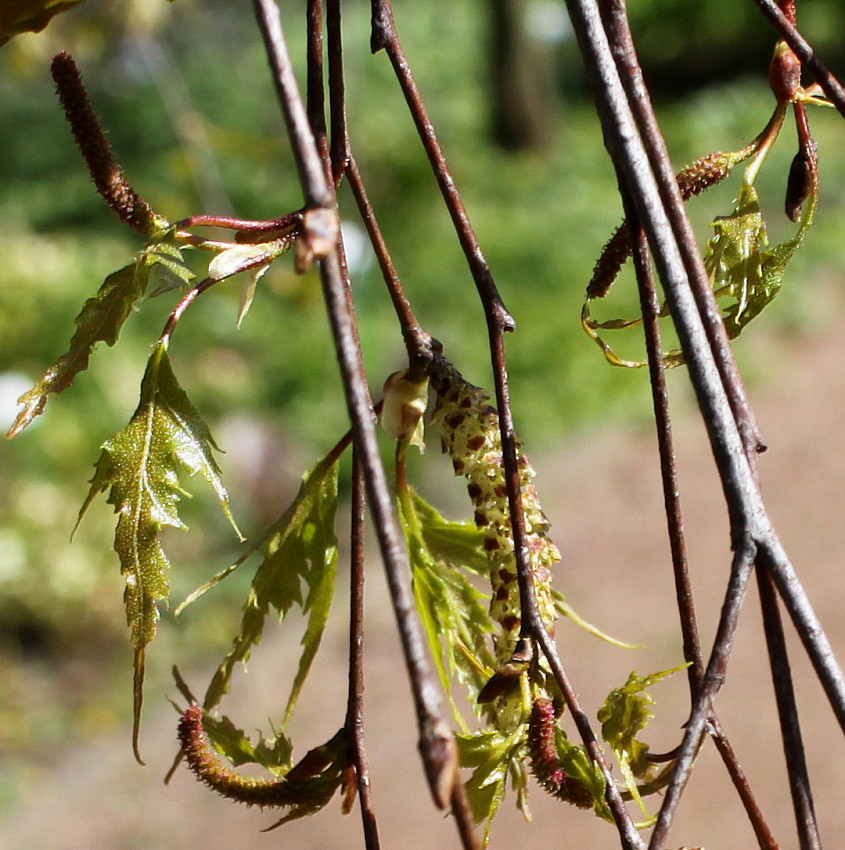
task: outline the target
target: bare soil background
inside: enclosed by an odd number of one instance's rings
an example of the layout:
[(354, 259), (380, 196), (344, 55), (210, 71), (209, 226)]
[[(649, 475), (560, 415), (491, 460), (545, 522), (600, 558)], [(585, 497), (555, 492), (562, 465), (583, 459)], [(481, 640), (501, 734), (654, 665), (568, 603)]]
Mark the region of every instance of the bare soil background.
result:
[[(648, 428), (582, 434), (547, 457), (534, 457), (541, 497), (564, 557), (556, 583), (579, 614), (619, 638), (644, 645), (633, 652), (606, 645), (564, 621), (557, 630), (563, 658), (587, 711), (592, 714), (610, 689), (622, 683), (633, 668), (642, 673), (671, 668), (682, 661), (654, 437)], [(97, 746), (72, 748), (38, 777), (38, 791), (0, 823), (0, 847), (34, 850), (169, 850), (282, 847), (309, 850), (362, 847), (358, 812), (343, 817), (336, 801), (322, 814), (266, 834), (259, 831), (274, 822), (273, 813), (245, 809), (210, 794), (181, 767), (168, 788), (160, 782), (174, 755), (175, 716), (160, 694), (148, 694), (143, 740), (146, 769), (132, 761), (127, 730), (104, 738)], [(845, 658), (843, 485), (845, 481), (845, 339), (833, 332), (781, 341), (743, 341), (745, 357), (763, 363), (781, 351), (767, 378), (752, 384), (751, 397), (770, 449), (761, 459), (761, 477), (770, 512), (840, 660)], [(459, 846), (453, 825), (432, 807), (416, 754), (412, 712), (388, 598), (377, 561), (373, 560), (368, 587), (367, 723), (374, 795), (385, 849), (414, 850)], [(726, 679), (716, 707), (783, 849), (797, 847), (756, 595), (752, 584)], [(728, 574), (730, 552), (723, 501), (706, 440), (681, 372), (671, 379), (678, 414), (676, 432), (692, 575), (704, 646), (711, 641)], [(800, 711), (822, 835), (827, 848), (845, 847), (845, 743), (788, 622)], [(670, 846), (703, 846), (711, 850), (754, 848), (757, 844), (713, 746), (705, 748), (683, 801)], [(611, 848), (619, 845), (614, 829), (591, 815), (552, 801), (535, 788), (530, 799), (534, 820), (526, 824), (507, 797), (492, 832), (491, 848)], [(339, 615), (325, 643), (319, 678), (305, 691), (292, 736), (304, 750), (331, 736), (342, 717), (345, 692), (346, 641), (344, 617)], [(277, 683), (288, 681), (296, 649), (268, 637), (225, 708), (247, 729), (267, 726), (266, 717), (279, 715)], [(686, 681), (682, 673), (654, 690), (656, 718), (647, 738), (657, 751), (677, 744), (686, 709)], [(193, 681), (203, 682), (208, 671), (191, 671)], [(463, 486), (455, 480), (456, 501)]]

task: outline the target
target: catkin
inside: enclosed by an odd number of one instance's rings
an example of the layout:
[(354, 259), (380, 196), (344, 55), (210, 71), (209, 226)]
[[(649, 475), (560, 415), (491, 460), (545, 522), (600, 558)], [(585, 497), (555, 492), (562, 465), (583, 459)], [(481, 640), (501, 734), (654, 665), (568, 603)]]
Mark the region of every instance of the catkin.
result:
[[(510, 660), (519, 637), (521, 618), (517, 569), (504, 471), (498, 415), (489, 395), (483, 390), (467, 382), (449, 362), (438, 356), (430, 368), (430, 382), (437, 398), (431, 419), (440, 432), (442, 448), (451, 456), (455, 474), (466, 477), (468, 493), (475, 509), (474, 518), (476, 525), (484, 531), (484, 547), (490, 563), (491, 590), (490, 615), (502, 628), (494, 639), (496, 659), (503, 664)], [(535, 472), (517, 442), (517, 457), (530, 567), (541, 617), (551, 634), (556, 614), (551, 587), (551, 568), (560, 558), (560, 553), (548, 536), (549, 522), (540, 505), (538, 495), (533, 483)]]

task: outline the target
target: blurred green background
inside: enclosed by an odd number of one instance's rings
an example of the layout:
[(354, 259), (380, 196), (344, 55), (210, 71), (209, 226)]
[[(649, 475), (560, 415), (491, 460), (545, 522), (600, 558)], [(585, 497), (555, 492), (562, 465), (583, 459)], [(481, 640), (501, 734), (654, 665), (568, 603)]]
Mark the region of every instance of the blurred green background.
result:
[[(74, 54), (124, 172), (155, 209), (173, 221), (199, 211), (267, 218), (301, 206), (301, 194), (248, 0), (88, 0), (37, 35), (19, 36), (0, 50), (0, 223), (0, 411), (5, 429), (14, 417), (15, 401), (64, 350), (81, 303), (141, 246), (97, 197), (57, 105), (48, 60), (61, 48)], [(532, 454), (540, 453), (573, 432), (620, 420), (646, 423), (650, 406), (645, 374), (611, 369), (578, 326), (583, 291), (600, 248), (621, 217), (614, 179), (561, 2), (516, 3), (523, 20), (513, 42), (497, 40), (493, 7), (483, 0), (396, 0), (397, 23), (413, 70), (496, 280), (519, 328), (507, 342), (516, 420)], [(171, 293), (148, 301), (129, 319), (117, 348), (97, 350), (90, 367), (29, 431), (0, 449), (0, 763), (12, 768), (0, 790), (0, 807), (23, 793), (33, 770), (62, 746), (125, 723), (130, 712), (129, 653), (109, 508), (100, 501), (68, 542), (101, 443), (124, 425), (134, 409), (146, 358), (174, 301)], [(227, 454), (221, 459), (237, 521), (251, 536), (281, 511), (303, 470), (344, 432), (346, 414), (316, 276), (297, 277), (285, 258), (262, 280), (252, 311), (237, 331), (238, 282), (200, 299), (180, 325), (172, 346), (174, 370)], [(368, 3), (344, 2), (348, 111), (352, 144), (400, 275), (420, 320), (471, 381), (490, 385), (484, 324), (471, 279), (385, 56), (368, 53)], [(740, 149), (764, 126), (774, 104), (765, 79), (774, 33), (749, 1), (633, 0), (632, 21), (673, 158), (678, 166), (711, 151)], [(841, 118), (831, 110), (813, 110), (812, 123), (820, 147), (822, 198), (817, 224), (787, 274), (783, 295), (763, 319), (784, 335), (817, 333), (834, 322), (812, 291), (813, 275), (843, 271), (841, 215), (845, 197)], [(402, 362), (401, 336), (348, 195), (341, 192), (356, 303), (373, 393)], [(233, 559), (238, 546), (198, 481), (189, 483), (197, 498), (183, 509), (193, 534), (167, 534), (177, 600)], [(175, 627), (168, 613), (151, 652), (151, 681), (166, 679), (170, 656), (220, 653), (227, 646), (246, 574)], [(845, 7), (837, 0), (802, 0), (799, 23), (833, 70), (844, 70)], [(780, 209), (795, 141), (789, 126), (758, 182), (773, 241), (792, 232)], [(713, 216), (730, 212), (735, 181), (690, 205), (703, 245)], [(751, 380), (763, 380), (777, 370), (777, 359), (749, 357), (744, 336), (736, 348)], [(303, 3), (284, 2), (285, 25), (297, 57), (302, 55)], [(636, 300), (631, 278), (623, 274), (606, 317), (634, 313)], [(635, 333), (622, 349), (637, 354)]]

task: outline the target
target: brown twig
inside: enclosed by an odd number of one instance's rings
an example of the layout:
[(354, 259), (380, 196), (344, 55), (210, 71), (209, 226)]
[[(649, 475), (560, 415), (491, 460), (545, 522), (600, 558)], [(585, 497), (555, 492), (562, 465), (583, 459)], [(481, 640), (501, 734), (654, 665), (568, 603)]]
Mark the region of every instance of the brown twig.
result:
[[(634, 226), (634, 260), (640, 295), (658, 439), (665, 508), (685, 658), (690, 664), (688, 671), (691, 702), (696, 701), (704, 674), (700, 642), (696, 621), (687, 557), (678, 478), (675, 457), (659, 324), (660, 305), (652, 274), (645, 234), (641, 227)], [(715, 713), (711, 711), (708, 724), (711, 735), (746, 811), (761, 850), (778, 850), (778, 845), (752, 791), (744, 771)], [(630, 198), (623, 192), (628, 213), (636, 224), (636, 215), (631, 209)], [(678, 755), (677, 749), (671, 758)]]
[(411, 72), (397, 33), (390, 0), (372, 0), (372, 26), (371, 47), (374, 53), (384, 48), (389, 58), (404, 95), (454, 225), (482, 301), (495, 316), (495, 321), (506, 331), (514, 330), (515, 323), (505, 306), (499, 293), (449, 169), (435, 132)]
[(796, 28), (794, 21), (772, 0), (753, 0), (766, 18), (770, 21), (781, 37), (789, 46), (812, 74), (836, 109), (845, 117), (845, 87), (827, 68), (816, 55), (812, 48)]
[(781, 733), (796, 821), (796, 828), (801, 850), (822, 850), (813, 803), (811, 786), (804, 751), (798, 712), (783, 625), (778, 606), (776, 591), (771, 577), (766, 570), (757, 569), (757, 581), (763, 617), (763, 625), (767, 646), (781, 729)]
[(357, 786), (366, 850), (379, 850), (380, 845), (376, 815), (372, 800), (364, 730), (363, 704), (364, 686), (363, 655), (364, 626), (365, 538), (366, 504), (364, 477), (357, 453), (353, 450), (352, 483), (350, 562), (350, 633), (349, 656), (349, 687), (347, 713), (345, 726), (351, 742), (352, 760), (355, 767)]

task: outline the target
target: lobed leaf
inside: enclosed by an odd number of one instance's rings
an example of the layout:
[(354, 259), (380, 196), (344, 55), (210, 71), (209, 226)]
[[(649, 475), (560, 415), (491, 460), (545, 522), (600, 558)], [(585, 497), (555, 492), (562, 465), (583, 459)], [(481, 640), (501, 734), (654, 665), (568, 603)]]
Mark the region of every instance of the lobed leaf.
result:
[(22, 408), (7, 435), (12, 438), (30, 425), (35, 418), (43, 412), (50, 394), (58, 394), (70, 387), (78, 374), (88, 368), (90, 357), (96, 345), (101, 341), (112, 347), (116, 343), (124, 323), (146, 292), (153, 271), (158, 269), (187, 283), (194, 275), (182, 262), (180, 248), (168, 240), (166, 232), (162, 232), (161, 236), (147, 245), (139, 254), (134, 262), (108, 276), (96, 294), (87, 300), (75, 320), (77, 328), (70, 342), (68, 350), (49, 368), (35, 386), (18, 400)]
[[(766, 247), (765, 239), (760, 239), (755, 245), (753, 239), (744, 238), (742, 233), (734, 234), (734, 240), (741, 250), (744, 242), (750, 242), (749, 256), (744, 257), (739, 253), (735, 267), (720, 268), (721, 275), (713, 282), (717, 294), (727, 294), (735, 298), (735, 303), (724, 311), (724, 319), (728, 335), (733, 338), (739, 335), (745, 326), (761, 312), (780, 292), (786, 267), (802, 243), (814, 221), (818, 198), (818, 184), (813, 180), (797, 232), (792, 238), (770, 248)], [(756, 195), (752, 187), (744, 187), (737, 204), (737, 210), (741, 210), (743, 202), (751, 206), (756, 205)], [(743, 267), (747, 267), (754, 274), (742, 276)], [(747, 189), (754, 194), (750, 204), (746, 197)], [(705, 260), (708, 264), (712, 262), (709, 251)]]
[(109, 489), (108, 501), (118, 515), (114, 544), (126, 582), (124, 600), (132, 642), (135, 648), (135, 743), (137, 756), (137, 735), (140, 716), (145, 646), (154, 638), (159, 613), (156, 604), (168, 602), (169, 588), (166, 572), (170, 565), (160, 543), (160, 531), (166, 527), (185, 528), (176, 510), (180, 497), (186, 493), (179, 485), (178, 472), (185, 468), (192, 476), (199, 473), (212, 485), (227, 517), (234, 527), (226, 492), (213, 452), (216, 447), (207, 427), (179, 385), (172, 371), (164, 344), (159, 344), (151, 356), (141, 386), (140, 402), (128, 425), (103, 445), (88, 495), (80, 511), (80, 519), (96, 495)]
[[(465, 686), (471, 703), (477, 707), (479, 693), (491, 676), (496, 663), (489, 644), (489, 638), (496, 628), (483, 602), (490, 598), (474, 587), (460, 569), (467, 565), (454, 555), (468, 555), (471, 563), (486, 558), (481, 547), (483, 536), (475, 527), (471, 530), (463, 523), (449, 523), (409, 487), (399, 498), (399, 516), (408, 544), (416, 605), (419, 612), (442, 684), (451, 704), (456, 721), (465, 729), (464, 721), (452, 695), (452, 675)], [(429, 547), (429, 534), (435, 541), (440, 555), (436, 557)], [(467, 545), (470, 540), (476, 542), (472, 548)]]
[(260, 642), (270, 607), (275, 608), (282, 621), (294, 605), (310, 615), (302, 641), (303, 650), (298, 670), (286, 707), (283, 728), (289, 719), (319, 646), (332, 602), (338, 554), (334, 526), (337, 501), (338, 459), (330, 453), (305, 474), (297, 496), (282, 516), (268, 531), (262, 540), (236, 563), (240, 565), (260, 548), (264, 549), (264, 557), (251, 584), (244, 606), (240, 629), (229, 652), (219, 666), (205, 694), (204, 705), (207, 711), (218, 704), (227, 691), (236, 664), (248, 662), (252, 647)]
[(649, 708), (655, 703), (646, 690), (673, 673), (685, 668), (689, 665), (681, 665), (675, 668), (641, 677), (633, 670), (624, 686), (611, 691), (599, 711), (597, 716), (602, 725), (602, 736), (613, 751), (621, 766), (626, 785), (631, 794), (642, 806), (634, 777), (648, 779), (655, 766), (647, 761), (648, 746), (637, 738), (653, 716)]
[(473, 768), (473, 772), (465, 784), (466, 793), (476, 824), (486, 824), (483, 839), (484, 847), (489, 841), (492, 822), (507, 790), (507, 781), (509, 774), (519, 795), (520, 800), (524, 805), (527, 782), (527, 776), (523, 767), (524, 753), (528, 730), (527, 723), (523, 723), (507, 736), (496, 730), (483, 730), (471, 735), (456, 735), (461, 767)]
[(289, 738), (279, 731), (272, 740), (262, 737), (258, 744), (253, 744), (249, 737), (226, 716), (218, 718), (205, 714), (203, 718), (203, 728), (215, 749), (235, 766), (246, 764), (259, 764), (275, 775), (282, 776), (289, 771), (292, 765), (292, 757), (293, 745)]

